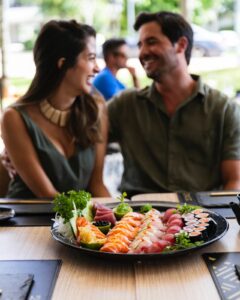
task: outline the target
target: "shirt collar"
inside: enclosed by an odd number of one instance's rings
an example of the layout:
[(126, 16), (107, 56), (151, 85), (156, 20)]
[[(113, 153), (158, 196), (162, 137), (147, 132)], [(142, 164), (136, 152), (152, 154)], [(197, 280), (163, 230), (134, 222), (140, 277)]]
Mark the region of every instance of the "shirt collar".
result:
[[(138, 94), (139, 98), (143, 99), (147, 99), (149, 101), (153, 102), (156, 106), (165, 111), (162, 101), (158, 101), (161, 99), (161, 94), (159, 94), (155, 86), (154, 81), (150, 87), (149, 86), (139, 91)], [(206, 94), (205, 86), (201, 79), (201, 77), (197, 75), (191, 74), (191, 76), (196, 82), (196, 88), (192, 95), (183, 102), (183, 104), (186, 104), (188, 102), (192, 101), (192, 100), (197, 98), (204, 102), (205, 97), (204, 97)]]

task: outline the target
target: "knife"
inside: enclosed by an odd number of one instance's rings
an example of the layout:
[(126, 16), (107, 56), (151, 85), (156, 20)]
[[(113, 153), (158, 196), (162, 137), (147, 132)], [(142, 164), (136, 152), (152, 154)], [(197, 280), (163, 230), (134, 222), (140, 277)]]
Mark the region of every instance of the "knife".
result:
[(51, 204), (54, 202), (51, 200), (39, 200), (35, 199), (29, 200), (11, 199), (0, 199), (0, 204)]

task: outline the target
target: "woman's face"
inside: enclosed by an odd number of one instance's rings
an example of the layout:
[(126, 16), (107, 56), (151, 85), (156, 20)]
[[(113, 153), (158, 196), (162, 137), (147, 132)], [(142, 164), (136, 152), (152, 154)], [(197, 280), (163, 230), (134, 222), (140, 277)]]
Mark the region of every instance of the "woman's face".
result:
[(64, 80), (68, 85), (70, 89), (72, 89), (74, 96), (76, 96), (82, 93), (89, 94), (92, 88), (92, 82), (95, 74), (99, 72), (99, 69), (96, 62), (96, 45), (94, 37), (89, 37), (86, 41), (86, 48), (79, 54), (77, 58), (76, 63), (72, 68), (68, 69), (65, 75)]

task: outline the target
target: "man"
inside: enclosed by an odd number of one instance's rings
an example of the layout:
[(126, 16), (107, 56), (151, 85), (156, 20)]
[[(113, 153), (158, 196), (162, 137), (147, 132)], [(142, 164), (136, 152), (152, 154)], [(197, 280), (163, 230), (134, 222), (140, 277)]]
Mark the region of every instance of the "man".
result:
[(106, 65), (106, 67), (98, 74), (94, 80), (93, 84), (101, 93), (104, 96), (105, 100), (109, 100), (112, 96), (125, 89), (126, 89), (125, 85), (116, 78), (117, 72), (122, 68), (127, 68), (133, 80), (134, 87), (139, 87), (139, 83), (135, 73), (135, 68), (127, 66), (127, 62), (128, 58), (127, 54), (128, 50), (128, 47), (124, 39), (108, 39), (103, 45), (103, 55)]
[(183, 191), (204, 191), (216, 189), (240, 189), (240, 109), (234, 101), (229, 101), (226, 96), (202, 83), (199, 76), (189, 75), (187, 66), (190, 60), (193, 38), (193, 32), (190, 26), (180, 15), (168, 12), (158, 13), (141, 13), (137, 18), (134, 26), (135, 30), (139, 30), (139, 58), (149, 78), (153, 79), (152, 86), (141, 90), (131, 90), (125, 91), (108, 103), (110, 127), (110, 141), (116, 141), (120, 143), (124, 159), (124, 171), (121, 184), (121, 191), (126, 191), (129, 196), (139, 193)]

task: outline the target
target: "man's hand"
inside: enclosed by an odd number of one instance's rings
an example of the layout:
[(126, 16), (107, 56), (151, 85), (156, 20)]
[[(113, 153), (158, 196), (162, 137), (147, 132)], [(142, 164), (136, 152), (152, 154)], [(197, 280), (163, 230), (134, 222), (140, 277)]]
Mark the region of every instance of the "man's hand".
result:
[(223, 185), (223, 189), (226, 190), (240, 190), (240, 160), (223, 160), (221, 164), (221, 170)]
[(139, 88), (140, 88), (140, 86), (138, 78), (136, 74), (136, 72), (135, 68), (130, 66), (126, 66), (126, 67), (131, 75), (133, 80), (134, 87)]
[(5, 148), (4, 150), (0, 155), (0, 157), (2, 164), (6, 169), (10, 178), (13, 179), (16, 175), (17, 174), (15, 169), (12, 164), (10, 160), (7, 152)]

